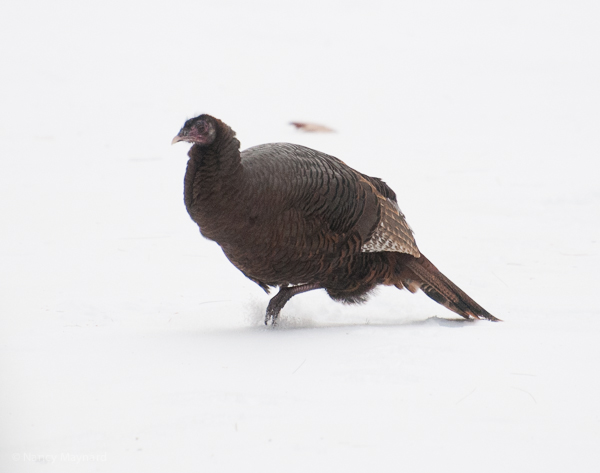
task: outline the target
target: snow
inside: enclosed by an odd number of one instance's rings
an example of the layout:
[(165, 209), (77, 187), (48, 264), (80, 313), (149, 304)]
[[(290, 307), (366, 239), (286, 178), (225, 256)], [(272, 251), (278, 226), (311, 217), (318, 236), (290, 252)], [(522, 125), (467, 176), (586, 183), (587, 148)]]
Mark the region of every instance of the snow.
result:
[[(26, 0), (5, 5), (0, 20), (2, 77), (0, 127), (0, 255), (2, 279), (0, 349), (0, 472), (11, 472), (372, 471), (449, 472), (598, 471), (600, 460), (599, 358), (600, 308), (598, 303), (600, 206), (598, 159), (600, 148), (600, 7), (594, 2), (431, 1), (405, 2), (306, 1), (299, 3), (260, 1), (87, 2)], [(182, 204), (182, 184), (187, 146), (169, 146), (185, 119), (202, 112), (213, 114), (235, 128), (244, 148), (266, 142), (289, 141), (316, 148), (390, 184), (415, 233), (419, 248), (447, 275), (503, 323), (463, 322), (424, 296), (384, 287), (365, 305), (344, 307), (317, 291), (295, 297), (283, 310), (281, 326), (274, 330), (261, 325), (269, 297), (229, 264), (217, 245), (201, 238)], [(303, 119), (333, 128), (337, 133), (302, 134), (287, 123)]]

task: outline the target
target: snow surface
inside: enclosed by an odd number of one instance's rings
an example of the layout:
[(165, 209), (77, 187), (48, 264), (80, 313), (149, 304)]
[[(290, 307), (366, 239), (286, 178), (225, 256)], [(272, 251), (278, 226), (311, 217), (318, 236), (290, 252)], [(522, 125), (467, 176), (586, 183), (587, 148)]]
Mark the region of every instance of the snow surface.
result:
[[(409, 472), (600, 471), (599, 288), (600, 172), (600, 3), (580, 1), (303, 1), (22, 1), (3, 4), (0, 20), (2, 79), (0, 90), (0, 265), (2, 277), (0, 348), (0, 472), (404, 471)], [(217, 245), (201, 238), (181, 202), (187, 146), (169, 146), (185, 119), (202, 112), (211, 113), (233, 126), (245, 147), (272, 141), (292, 141), (330, 153), (365, 173), (384, 178), (395, 191), (423, 252), (466, 292), (504, 322), (463, 322), (424, 296), (383, 288), (365, 306), (342, 306), (317, 291), (296, 297), (283, 310), (281, 327), (272, 331), (261, 324), (269, 297), (228, 263)], [(302, 134), (287, 123), (303, 119), (335, 128), (334, 134)]]

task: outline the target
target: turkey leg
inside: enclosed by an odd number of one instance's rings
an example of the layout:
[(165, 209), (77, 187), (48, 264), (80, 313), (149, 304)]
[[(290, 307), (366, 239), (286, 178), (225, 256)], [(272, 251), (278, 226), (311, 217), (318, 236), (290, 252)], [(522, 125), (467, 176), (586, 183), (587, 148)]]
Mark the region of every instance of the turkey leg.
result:
[(314, 283), (306, 284), (295, 286), (281, 286), (279, 291), (269, 302), (266, 313), (265, 322), (267, 326), (270, 320), (272, 326), (276, 326), (280, 311), (289, 300), (295, 295), (312, 290), (321, 288), (320, 284)]

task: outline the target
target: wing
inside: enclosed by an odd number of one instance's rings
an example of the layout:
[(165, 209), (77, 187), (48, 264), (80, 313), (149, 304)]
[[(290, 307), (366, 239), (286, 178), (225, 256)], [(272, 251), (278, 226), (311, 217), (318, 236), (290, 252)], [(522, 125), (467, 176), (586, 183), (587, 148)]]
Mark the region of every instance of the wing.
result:
[[(269, 179), (271, 190), (278, 196), (284, 195), (291, 199), (285, 206), (300, 210), (305, 219), (316, 219), (325, 223), (329, 232), (324, 233), (339, 242), (357, 238), (361, 252), (393, 251), (410, 254), (416, 257), (420, 255), (413, 234), (397, 204), (395, 193), (380, 179), (364, 175), (353, 169), (337, 158), (302, 146), (286, 143), (274, 143), (249, 149), (242, 153), (250, 166), (254, 155), (260, 155), (261, 162), (269, 161), (268, 167), (272, 173)], [(273, 175), (285, 175), (287, 179), (277, 180)]]
[(418, 258), (420, 253), (416, 244), (412, 230), (408, 224), (396, 201), (395, 194), (382, 180), (361, 174), (360, 179), (365, 181), (372, 186), (373, 192), (377, 197), (381, 211), (377, 226), (371, 235), (363, 244), (361, 250), (364, 252), (373, 252), (388, 251), (406, 253)]

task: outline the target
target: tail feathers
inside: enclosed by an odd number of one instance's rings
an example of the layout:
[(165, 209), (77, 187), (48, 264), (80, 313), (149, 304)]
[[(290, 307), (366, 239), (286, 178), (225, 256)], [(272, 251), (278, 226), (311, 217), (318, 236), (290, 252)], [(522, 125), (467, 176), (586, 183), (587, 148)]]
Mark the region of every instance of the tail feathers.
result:
[[(487, 319), (491, 321), (501, 321), (484, 309), (472, 299), (463, 291), (445, 276), (425, 257), (422, 255), (418, 258), (413, 258), (406, 261), (406, 265), (418, 279), (420, 289), (430, 298), (452, 311), (465, 318)], [(409, 287), (417, 281), (403, 281), (405, 286)]]

